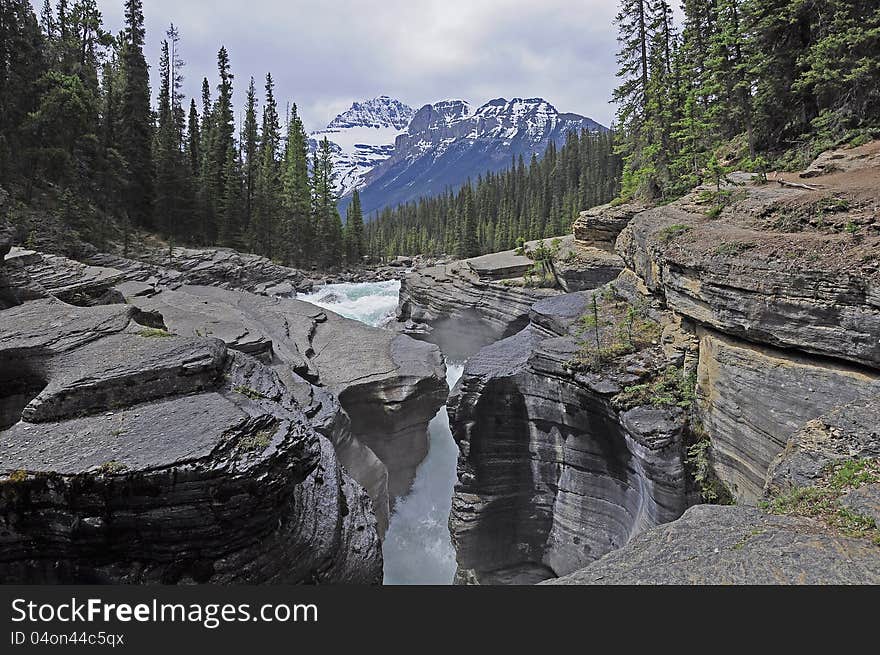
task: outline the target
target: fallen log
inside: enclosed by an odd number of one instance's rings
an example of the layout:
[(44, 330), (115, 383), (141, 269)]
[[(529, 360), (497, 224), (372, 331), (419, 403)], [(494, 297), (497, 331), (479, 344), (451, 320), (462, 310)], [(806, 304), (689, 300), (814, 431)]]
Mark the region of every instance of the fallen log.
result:
[(794, 188), (806, 190), (813, 191), (819, 190), (820, 186), (800, 183), (791, 182), (778, 178), (774, 179), (780, 186), (788, 188)]

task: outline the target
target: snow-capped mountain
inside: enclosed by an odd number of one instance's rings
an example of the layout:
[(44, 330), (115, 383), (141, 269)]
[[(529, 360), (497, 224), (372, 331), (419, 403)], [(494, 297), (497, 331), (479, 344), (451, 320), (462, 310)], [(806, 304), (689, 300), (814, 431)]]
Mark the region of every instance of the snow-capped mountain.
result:
[(387, 96), (380, 96), (371, 100), (353, 103), (350, 109), (334, 118), (324, 130), (314, 132), (310, 135), (312, 149), (316, 149), (318, 141), (326, 137), (330, 142), (334, 155), (338, 189), (341, 196), (347, 196), (357, 187), (363, 186), (365, 175), (393, 155), (395, 138), (406, 129), (415, 113), (411, 107)]
[(412, 118), (405, 132), (397, 136), (392, 153), (364, 175), (360, 191), (365, 214), (390, 206), (443, 192), (449, 188), (455, 188), (487, 171), (498, 171), (509, 167), (513, 159), (521, 155), (528, 161), (534, 153), (541, 157), (551, 141), (562, 147), (570, 131), (603, 131), (607, 129), (589, 118), (575, 114), (560, 113), (549, 103), (541, 98), (525, 99), (494, 99), (473, 111), (467, 102), (460, 100), (447, 100), (422, 107)]

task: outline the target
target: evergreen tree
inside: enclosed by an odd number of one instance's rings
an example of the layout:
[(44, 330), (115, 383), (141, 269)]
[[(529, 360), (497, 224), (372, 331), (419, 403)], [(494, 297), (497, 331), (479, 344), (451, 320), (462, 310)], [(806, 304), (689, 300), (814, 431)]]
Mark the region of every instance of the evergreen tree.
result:
[(283, 258), (288, 264), (305, 265), (315, 261), (315, 234), (311, 203), (311, 186), (309, 176), (309, 147), (307, 135), (294, 103), (289, 118), (286, 145), (282, 166), (281, 179), (282, 237)]
[(187, 129), (187, 137), (186, 156), (189, 167), (189, 173), (190, 177), (195, 178), (198, 176), (201, 157), (201, 139), (199, 117), (197, 108), (194, 98), (191, 102), (188, 116)]
[(251, 245), (255, 252), (268, 257), (279, 256), (277, 239), (279, 235), (280, 209), (280, 171), (278, 157), (280, 142), (280, 124), (274, 92), (274, 83), (271, 74), (267, 74), (265, 88), (265, 98), (258, 152), (259, 164), (256, 175), (251, 232)]
[(450, 191), (437, 197), (425, 198), (391, 209), (384, 209), (377, 218), (365, 226), (366, 252), (373, 259), (402, 254), (449, 254), (465, 257), (514, 247), (520, 238), (527, 240), (561, 236), (569, 230), (574, 219), (582, 209), (610, 201), (620, 190), (621, 159), (615, 154), (614, 133), (572, 133), (560, 151), (551, 143), (541, 159), (533, 157), (528, 169), (521, 157), (508, 171), (489, 173), (454, 193)]
[(352, 263), (360, 263), (365, 253), (363, 217), (359, 192), (356, 188), (353, 192), (352, 199), (347, 211), (344, 235), (345, 239), (345, 247), (347, 260)]
[(313, 206), (314, 222), (317, 239), (315, 246), (318, 253), (318, 264), (324, 268), (338, 265), (343, 258), (342, 227), (341, 220), (337, 207), (337, 197), (332, 152), (326, 136), (320, 143), (315, 157), (312, 187), (313, 191)]
[[(125, 0), (125, 26), (122, 53), (123, 86), (121, 97), (119, 121), (119, 151), (127, 163), (128, 175), (126, 194), (126, 210), (131, 221), (136, 225), (149, 228), (153, 227), (153, 198), (152, 127), (148, 68), (143, 51), (145, 35), (142, 0)], [(59, 26), (63, 22), (59, 14)], [(61, 33), (63, 39), (64, 31), (63, 27)]]
[(247, 95), (244, 125), (242, 140), (242, 145), (244, 160), (244, 182), (245, 186), (244, 197), (244, 229), (250, 229), (254, 211), (254, 199), (256, 187), (257, 174), (260, 166), (260, 161), (258, 152), (259, 140), (257, 120), (257, 105), (255, 85), (253, 77), (251, 76)]
[[(228, 186), (226, 174), (230, 151), (235, 150), (235, 124), (232, 100), (233, 92), (233, 76), (226, 47), (220, 47), (217, 58), (218, 74), (217, 99), (211, 111), (209, 138), (207, 150), (207, 165), (205, 185), (205, 191), (210, 194), (206, 218), (208, 239), (214, 242), (218, 237), (218, 214), (225, 203), (225, 193)], [(227, 235), (239, 233), (240, 225), (225, 227)]]

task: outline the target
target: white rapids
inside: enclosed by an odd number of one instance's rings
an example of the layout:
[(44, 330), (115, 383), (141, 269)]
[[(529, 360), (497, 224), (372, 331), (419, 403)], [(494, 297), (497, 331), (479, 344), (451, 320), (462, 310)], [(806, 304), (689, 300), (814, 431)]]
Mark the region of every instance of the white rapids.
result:
[(384, 325), (395, 315), (401, 286), (399, 280), (370, 283), (347, 283), (327, 285), (312, 293), (297, 295), (297, 299), (322, 307), (342, 316), (376, 327)]
[[(448, 528), (448, 520), (457, 475), (456, 470), (458, 451), (450, 429), (447, 409), (444, 405), (429, 425), (429, 451), (424, 461), (419, 465), (410, 494), (397, 502), (383, 544), (384, 568), (384, 584), (389, 585), (452, 585), (456, 569), (456, 559)], [(399, 299), (400, 281), (357, 283), (328, 285), (310, 294), (298, 295), (298, 299), (311, 303), (346, 317), (377, 327), (385, 326), (394, 316)], [(447, 381), (451, 390), (463, 373), (463, 364), (447, 363)]]

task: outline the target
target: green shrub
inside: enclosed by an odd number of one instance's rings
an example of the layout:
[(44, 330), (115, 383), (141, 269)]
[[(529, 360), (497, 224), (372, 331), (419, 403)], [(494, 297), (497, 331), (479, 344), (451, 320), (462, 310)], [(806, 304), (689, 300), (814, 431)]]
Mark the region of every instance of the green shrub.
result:
[(873, 518), (861, 515), (842, 505), (840, 499), (848, 492), (866, 485), (880, 482), (880, 459), (852, 459), (832, 464), (823, 473), (821, 478), (812, 486), (791, 488), (762, 503), (761, 508), (773, 514), (803, 516), (818, 519), (833, 529), (847, 536), (859, 538), (869, 538), (880, 546), (880, 529)]
[(696, 374), (685, 375), (682, 369), (674, 366), (669, 366), (649, 382), (627, 387), (614, 398), (614, 406), (620, 410), (626, 410), (640, 406), (648, 406), (656, 408), (672, 408), (677, 407), (685, 409), (691, 408), (696, 398)]
[(592, 296), (586, 312), (579, 320), (574, 332), (579, 339), (580, 351), (572, 365), (577, 368), (596, 370), (608, 362), (621, 356), (635, 352), (658, 341), (661, 334), (661, 326), (650, 319), (644, 306), (630, 304), (616, 299), (613, 290), (607, 286), (603, 292), (594, 292)]
[(250, 452), (265, 450), (270, 444), (275, 431), (272, 429), (264, 429), (244, 437), (239, 441), (239, 445), (242, 450)]
[(702, 434), (700, 439), (688, 448), (685, 466), (699, 491), (703, 501), (710, 504), (730, 505), (734, 504), (733, 497), (723, 483), (717, 478), (711, 465), (711, 440), (706, 436)]

